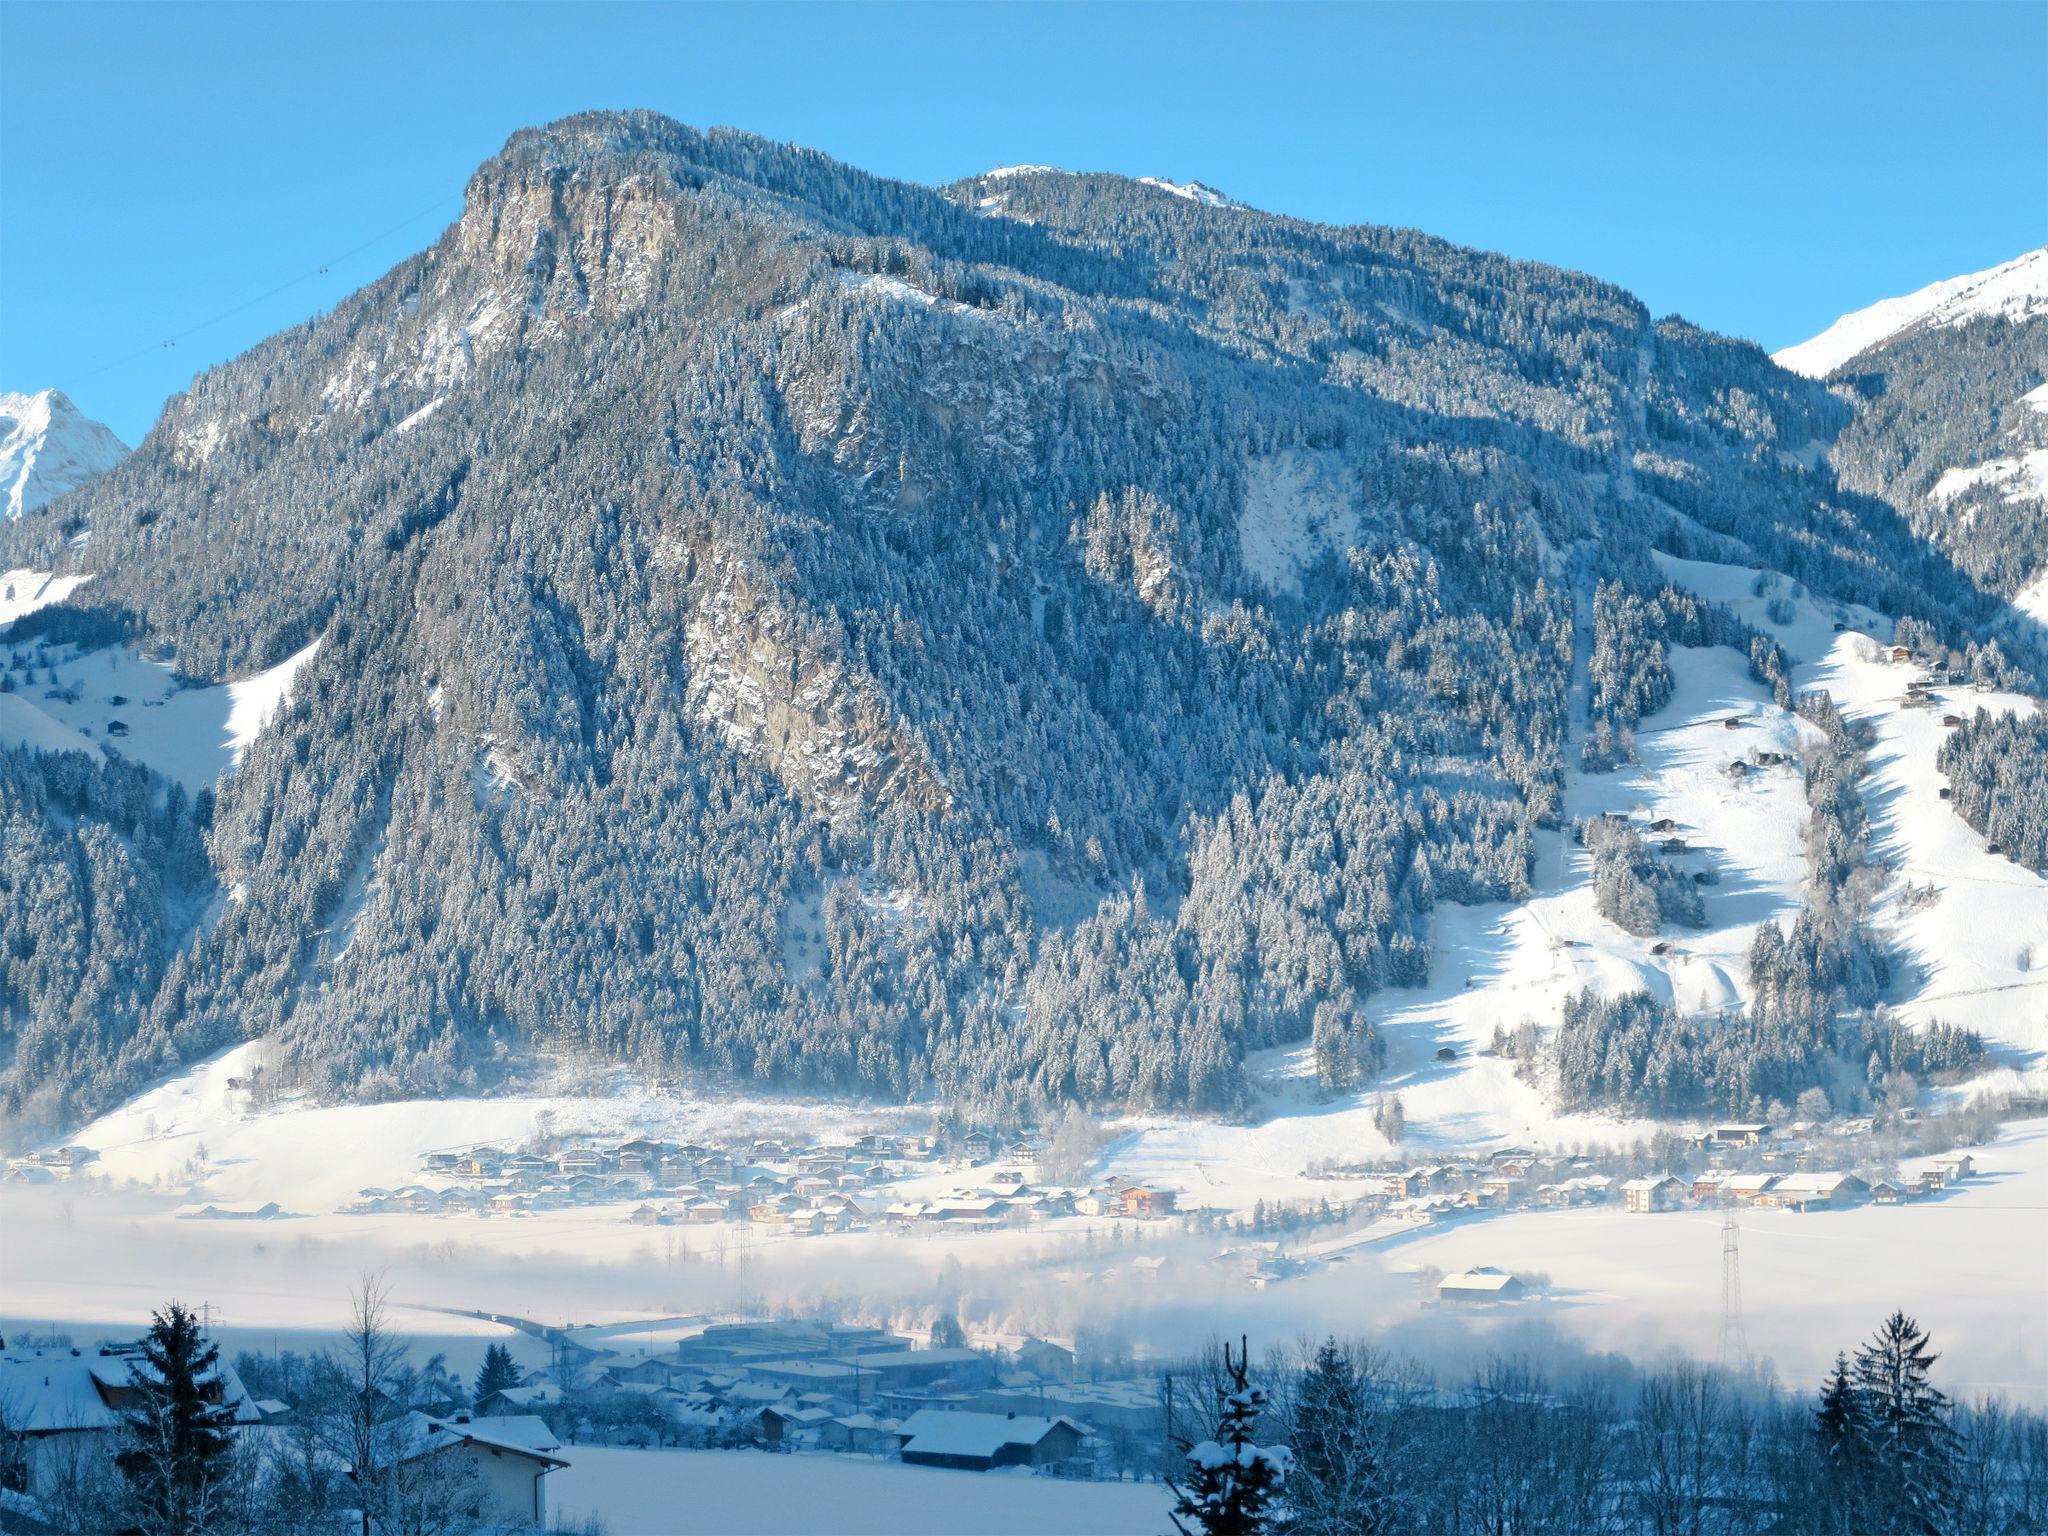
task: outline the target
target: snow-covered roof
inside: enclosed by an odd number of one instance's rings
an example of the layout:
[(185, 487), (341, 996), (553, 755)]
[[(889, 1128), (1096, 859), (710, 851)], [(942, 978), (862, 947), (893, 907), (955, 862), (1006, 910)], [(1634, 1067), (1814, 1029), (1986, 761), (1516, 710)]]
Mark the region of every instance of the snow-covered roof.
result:
[[(10, 1429), (31, 1434), (73, 1429), (112, 1429), (121, 1423), (124, 1416), (111, 1397), (132, 1386), (137, 1369), (148, 1369), (139, 1354), (106, 1354), (69, 1349), (10, 1350), (0, 1355), (0, 1404), (5, 1406)], [(260, 1423), (262, 1416), (230, 1364), (218, 1362), (213, 1375), (221, 1383), (222, 1401), (234, 1408), (236, 1423)]]
[(1832, 1195), (1846, 1183), (1863, 1183), (1852, 1174), (1831, 1172), (1795, 1173), (1781, 1177), (1772, 1193), (1791, 1194)]
[(481, 1418), (439, 1419), (415, 1411), (400, 1422), (381, 1460), (386, 1464), (408, 1461), (467, 1443), (529, 1457), (558, 1468), (570, 1463), (555, 1454), (561, 1445), (544, 1421), (535, 1416), (521, 1415)]
[(1065, 1416), (1050, 1418), (925, 1408), (917, 1411), (902, 1423), (900, 1433), (905, 1437), (907, 1450), (924, 1454), (993, 1458), (1007, 1446), (1036, 1446), (1061, 1423), (1084, 1435), (1084, 1427)]
[(1459, 1291), (1498, 1292), (1517, 1282), (1516, 1277), (1489, 1266), (1482, 1266), (1464, 1272), (1447, 1275), (1441, 1280), (1439, 1288)]

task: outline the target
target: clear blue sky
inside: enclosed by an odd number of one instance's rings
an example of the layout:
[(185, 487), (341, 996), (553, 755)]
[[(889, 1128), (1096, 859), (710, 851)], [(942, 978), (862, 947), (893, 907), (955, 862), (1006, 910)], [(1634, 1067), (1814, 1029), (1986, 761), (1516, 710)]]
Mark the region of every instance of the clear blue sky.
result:
[(1592, 271), (1629, 287), (1653, 307), (1776, 347), (1806, 337), (1845, 310), (2048, 242), (2048, 4), (1224, 6), (938, 6), (45, 5), (9, 0), (0, 19), (0, 388), (62, 387), (132, 443), (194, 371), (324, 307), (429, 240), (456, 214), (465, 177), (516, 128), (587, 108), (641, 106), (802, 142), (877, 172), (930, 183), (1017, 161), (1205, 180), (1254, 205), (1321, 220), (1412, 225), (1461, 242)]

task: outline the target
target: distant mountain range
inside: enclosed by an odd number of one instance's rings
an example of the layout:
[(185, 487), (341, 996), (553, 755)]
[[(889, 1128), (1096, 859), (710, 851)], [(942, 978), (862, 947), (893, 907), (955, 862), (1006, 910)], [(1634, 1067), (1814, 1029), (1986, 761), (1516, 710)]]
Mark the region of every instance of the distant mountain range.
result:
[(12, 520), (36, 511), (94, 476), (114, 467), (128, 454), (128, 448), (106, 427), (84, 416), (60, 390), (48, 389), (34, 395), (0, 392), (0, 496), (5, 496), (0, 515)]
[[(484, 1086), (531, 1054), (572, 1051), (1012, 1115), (1064, 1101), (1217, 1111), (1248, 1102), (1247, 1052), (1306, 1039), (1332, 1086), (1372, 1075), (1372, 996), (1428, 975), (1433, 907), (1524, 896), (1537, 830), (1558, 826), (1565, 775), (1619, 760), (1633, 722), (1671, 697), (1670, 645), (1733, 645), (1766, 688), (1785, 684), (1771, 637), (1667, 587), (1652, 552), (1747, 564), (1923, 625), (1967, 666), (2040, 667), (2040, 634), (1904, 517), (1860, 456), (1838, 473), (1862, 385), (1816, 382), (1590, 277), (1389, 228), (1329, 228), (1239, 207), (1204, 187), (1018, 167), (933, 190), (875, 177), (811, 151), (635, 113), (585, 115), (517, 135), (472, 177), (462, 217), (436, 243), (331, 310), (194, 379), (130, 459), (0, 538), (18, 592), (69, 594), (14, 621), (0, 735), (0, 889), (39, 894), (0, 905), (0, 1010), (12, 1107), (59, 1123), (192, 1055), (258, 1034), (314, 1089), (370, 1097)], [(140, 764), (210, 760), (141, 739), (176, 722), (119, 679), (150, 662), (277, 708), (218, 785), (192, 796)], [(43, 702), (98, 751), (51, 752)]]

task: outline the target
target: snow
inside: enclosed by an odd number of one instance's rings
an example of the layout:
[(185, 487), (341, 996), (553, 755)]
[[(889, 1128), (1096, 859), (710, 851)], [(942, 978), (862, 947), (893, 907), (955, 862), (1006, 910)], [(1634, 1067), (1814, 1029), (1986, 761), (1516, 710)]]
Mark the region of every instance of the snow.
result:
[(1079, 1482), (1017, 1473), (979, 1473), (917, 1467), (850, 1456), (783, 1455), (746, 1451), (646, 1451), (577, 1446), (566, 1451), (572, 1465), (546, 1480), (550, 1515), (570, 1523), (598, 1516), (615, 1536), (957, 1536), (1150, 1536), (1166, 1527), (1173, 1496), (1162, 1485)]
[(0, 628), (45, 606), (61, 602), (92, 578), (88, 575), (55, 575), (17, 567), (0, 576)]
[(2020, 403), (2037, 413), (2048, 414), (2048, 382), (2022, 395)]
[(2013, 597), (2013, 607), (2038, 622), (2048, 626), (2048, 569), (2044, 571)]
[[(2048, 1182), (2048, 1124), (2036, 1122), (1977, 1152), (1981, 1175), (1928, 1202), (1815, 1213), (1743, 1210), (1739, 1236), (1745, 1331), (1750, 1348), (1799, 1385), (1817, 1380), (1836, 1349), (1850, 1346), (1896, 1306), (1930, 1324), (1944, 1359), (1942, 1386), (1959, 1398), (1993, 1391), (2038, 1403), (2048, 1391), (2048, 1309), (2048, 1224), (2035, 1215)], [(1390, 1249), (1406, 1264), (1454, 1272), (1483, 1262), (1519, 1274), (1548, 1276), (1552, 1291), (1531, 1310), (1571, 1324), (1591, 1346), (1620, 1350), (1641, 1361), (1668, 1347), (1712, 1358), (1720, 1317), (1720, 1211), (1690, 1210), (1644, 1215), (1605, 1205), (1594, 1209), (1517, 1211), (1482, 1221), (1433, 1225)]]
[(1177, 197), (1209, 207), (1230, 207), (1235, 205), (1228, 196), (1199, 182), (1178, 183), (1162, 178), (1149, 176), (1137, 178), (1140, 184), (1153, 187)]
[(1810, 378), (1823, 378), (1854, 357), (1884, 344), (1918, 325), (1953, 326), (1991, 315), (2018, 322), (2048, 311), (2048, 246), (1984, 271), (1938, 281), (1912, 293), (1888, 299), (1842, 316), (1816, 337), (1773, 354), (1779, 365)]
[(981, 179), (991, 181), (1050, 174), (1068, 174), (1055, 167), (1044, 165), (1026, 164), (998, 167), (983, 173)]
[[(166, 664), (147, 659), (125, 646), (79, 652), (64, 646), (49, 653), (57, 683), (47, 683), (43, 667), (34, 668), (34, 682), (0, 697), (0, 742), (30, 745), (42, 750), (82, 750), (96, 756), (109, 748), (194, 792), (215, 786), (223, 774), (232, 770), (286, 698), (296, 673), (318, 651), (318, 639), (285, 661), (245, 679), (214, 686), (184, 687)], [(116, 720), (128, 728), (124, 736), (109, 731)]]
[(1247, 571), (1270, 591), (1299, 593), (1302, 575), (1327, 552), (1343, 552), (1358, 541), (1361, 523), (1353, 488), (1347, 484), (1339, 457), (1298, 449), (1251, 460), (1247, 467), (1244, 497), (1238, 520), (1240, 550)]
[(447, 398), (445, 394), (438, 395), (400, 421), (392, 429), (393, 435), (403, 435), (427, 419), (444, 404)]
[(105, 426), (84, 416), (60, 390), (48, 389), (32, 395), (0, 391), (0, 494), (5, 496), (0, 515), (10, 520), (37, 510), (91, 478), (116, 466), (130, 450)]
[(1929, 498), (1939, 504), (1975, 488), (2005, 489), (2006, 501), (2038, 500), (2048, 495), (2048, 449), (2036, 449), (2015, 457), (1997, 459), (1972, 467), (1952, 467), (1944, 471), (1931, 490)]

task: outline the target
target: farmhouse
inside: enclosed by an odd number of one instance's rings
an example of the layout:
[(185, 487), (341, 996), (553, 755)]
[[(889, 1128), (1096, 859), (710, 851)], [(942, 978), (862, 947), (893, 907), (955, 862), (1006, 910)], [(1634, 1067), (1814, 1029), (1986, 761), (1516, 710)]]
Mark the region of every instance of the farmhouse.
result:
[(1714, 1143), (1722, 1145), (1755, 1145), (1770, 1134), (1769, 1124), (1744, 1122), (1715, 1125), (1710, 1133), (1710, 1138)]
[(495, 1523), (542, 1523), (546, 1517), (543, 1479), (547, 1473), (570, 1464), (556, 1453), (561, 1446), (541, 1418), (529, 1416), (494, 1417), (478, 1420), (465, 1411), (441, 1420), (415, 1411), (399, 1422), (393, 1443), (379, 1457), (382, 1466), (397, 1467), (433, 1459), (443, 1465), (466, 1466), (474, 1471), (483, 1492), (478, 1514)]
[(1526, 1294), (1526, 1287), (1518, 1278), (1490, 1266), (1479, 1266), (1467, 1271), (1444, 1276), (1438, 1286), (1439, 1299), (1446, 1301), (1484, 1301), (1517, 1299)]
[(1847, 1207), (1869, 1197), (1871, 1187), (1861, 1178), (1838, 1172), (1791, 1173), (1780, 1178), (1760, 1203), (1779, 1208), (1800, 1211)]
[(1022, 1417), (1012, 1414), (961, 1412), (925, 1408), (911, 1415), (901, 1426), (903, 1445), (902, 1458), (905, 1463), (980, 1471), (1009, 1466), (1044, 1466), (1074, 1458), (1086, 1433), (1081, 1425), (1069, 1418)]

